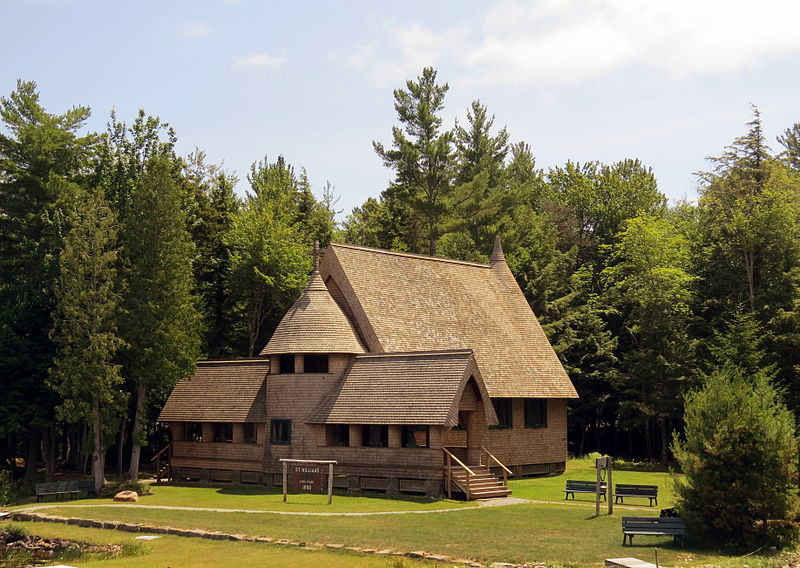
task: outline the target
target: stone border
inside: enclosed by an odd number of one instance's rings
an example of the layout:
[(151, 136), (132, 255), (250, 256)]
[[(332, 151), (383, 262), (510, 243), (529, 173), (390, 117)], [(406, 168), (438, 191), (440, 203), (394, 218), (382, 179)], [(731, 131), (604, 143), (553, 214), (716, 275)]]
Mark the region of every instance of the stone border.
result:
[[(456, 564), (470, 568), (487, 568), (484, 564), (475, 561), (420, 551), (400, 552), (390, 549), (377, 549), (326, 543), (294, 541), (263, 536), (254, 536), (196, 529), (184, 529), (137, 523), (125, 523), (117, 521), (101, 521), (28, 512), (12, 512), (8, 517), (17, 521), (40, 522), (55, 522), (87, 528), (94, 528), (138, 533), (142, 532), (160, 535), (169, 535), (217, 540), (240, 541), (285, 546), (294, 546), (306, 550), (343, 550), (363, 554), (404, 557)], [(488, 568), (548, 568), (545, 563), (530, 563), (518, 564), (494, 562)]]

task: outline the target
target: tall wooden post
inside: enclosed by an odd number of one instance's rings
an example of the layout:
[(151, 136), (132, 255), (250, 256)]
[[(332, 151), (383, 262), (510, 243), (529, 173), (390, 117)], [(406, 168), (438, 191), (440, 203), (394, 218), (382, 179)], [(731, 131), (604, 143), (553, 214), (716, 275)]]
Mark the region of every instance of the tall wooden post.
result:
[(613, 491), (613, 478), (612, 480), (613, 463), (612, 458), (608, 457), (606, 461), (607, 496), (608, 508), (608, 514), (613, 516), (613, 506), (614, 500), (612, 499)]
[(333, 463), (330, 463), (328, 469), (328, 500), (327, 504), (332, 504), (333, 482)]
[(595, 516), (600, 516), (600, 505), (601, 485), (602, 481), (601, 476), (601, 470), (600, 461), (602, 458), (596, 459), (596, 504), (596, 511)]
[(286, 461), (281, 464), (283, 465), (282, 474), (283, 480), (282, 478), (283, 492), (283, 502), (287, 502), (287, 496), (288, 474), (288, 465)]

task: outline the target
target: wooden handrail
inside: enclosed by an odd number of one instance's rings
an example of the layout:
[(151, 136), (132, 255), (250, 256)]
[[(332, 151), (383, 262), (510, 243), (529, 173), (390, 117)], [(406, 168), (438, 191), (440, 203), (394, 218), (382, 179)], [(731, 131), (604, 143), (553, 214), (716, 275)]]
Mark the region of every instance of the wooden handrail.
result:
[(484, 447), (482, 446), (479, 448), (488, 455), (487, 456), (493, 460), (508, 474), (513, 475), (513, 472), (508, 468), (499, 460)]
[(172, 444), (171, 442), (165, 446), (151, 458), (150, 462), (154, 461), (161, 456), (164, 452), (169, 450)]
[(466, 465), (454, 455), (445, 448), (441, 449), (451, 458), (471, 476), (477, 475), (473, 471)]
[(460, 485), (454, 478), (452, 471), (452, 459), (467, 473), (466, 487), (460, 487), (465, 493), (468, 500), (471, 500), (471, 495), (470, 478), (476, 475), (469, 467), (444, 447), (441, 447), (447, 458), (447, 466), (445, 475), (446, 477), (448, 498), (452, 498), (451, 489), (451, 485), (455, 483), (458, 488)]
[[(509, 474), (513, 475), (513, 472), (509, 469), (492, 454), (484, 447), (480, 445), (480, 451), (486, 453), (488, 457), (498, 464), (503, 470), (503, 486), (508, 487), (507, 477)], [(487, 461), (487, 469), (489, 466), (488, 459)]]

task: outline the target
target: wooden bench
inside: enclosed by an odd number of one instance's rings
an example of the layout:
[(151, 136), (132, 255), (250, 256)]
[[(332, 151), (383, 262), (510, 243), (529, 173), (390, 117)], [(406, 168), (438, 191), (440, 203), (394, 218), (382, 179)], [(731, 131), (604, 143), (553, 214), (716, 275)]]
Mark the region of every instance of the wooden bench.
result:
[(657, 503), (658, 486), (652, 485), (618, 484), (614, 485), (614, 493), (615, 503), (624, 502), (624, 497), (637, 498), (648, 498), (650, 507)]
[[(597, 482), (593, 481), (566, 480), (565, 499), (568, 499), (571, 494), (574, 501), (575, 498), (575, 493), (586, 493), (597, 494)], [(607, 485), (601, 482), (600, 489), (600, 494), (605, 501), (606, 498)]]
[(70, 499), (76, 499), (82, 492), (88, 496), (96, 493), (93, 481), (87, 480), (72, 480), (70, 481), (65, 481), (38, 483), (34, 486), (38, 502), (48, 495), (55, 495), (57, 500), (63, 495), (68, 495)]
[(673, 536), (673, 542), (683, 544), (683, 539), (686, 534), (686, 530), (684, 521), (678, 517), (622, 517), (623, 547), (627, 541), (631, 546), (633, 537), (637, 535), (668, 536)]

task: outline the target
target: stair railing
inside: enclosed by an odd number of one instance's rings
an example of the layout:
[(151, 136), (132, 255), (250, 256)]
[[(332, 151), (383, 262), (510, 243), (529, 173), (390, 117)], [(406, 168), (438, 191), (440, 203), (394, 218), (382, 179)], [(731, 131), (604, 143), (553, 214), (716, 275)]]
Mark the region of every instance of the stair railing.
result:
[[(477, 474), (454, 455), (445, 448), (442, 448), (446, 459), (446, 465), (445, 474), (448, 498), (452, 499), (452, 485), (455, 485), (465, 493), (467, 500), (471, 500), (471, 478)], [(465, 472), (466, 476), (465, 486), (462, 486), (454, 475), (453, 470), (453, 462), (455, 462), (456, 466)]]
[[(160, 484), (161, 482), (162, 473), (167, 473), (167, 481), (172, 481), (171, 453), (172, 443), (170, 442), (160, 450), (151, 458), (150, 462), (156, 461), (156, 484)], [(162, 471), (161, 464), (161, 456), (166, 452), (165, 460), (166, 460), (164, 471)]]
[(503, 480), (502, 482), (504, 487), (508, 488), (507, 475), (513, 475), (513, 472), (508, 468), (505, 465), (483, 446), (480, 446), (480, 456), (479, 461), (480, 465), (483, 465), (483, 457), (485, 453), (487, 457), (486, 464), (486, 468), (491, 468), (489, 459), (494, 462), (502, 469), (503, 473)]

